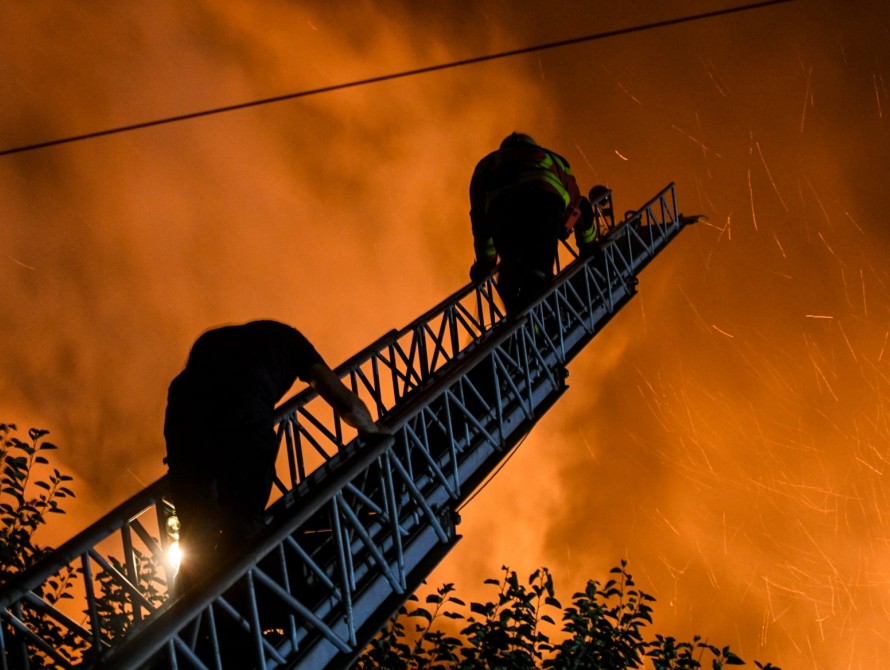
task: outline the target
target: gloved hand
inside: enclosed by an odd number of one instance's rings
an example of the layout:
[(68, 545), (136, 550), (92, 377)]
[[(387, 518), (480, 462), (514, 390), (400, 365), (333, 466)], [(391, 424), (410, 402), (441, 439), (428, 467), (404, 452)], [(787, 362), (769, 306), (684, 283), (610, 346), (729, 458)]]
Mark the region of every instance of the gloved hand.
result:
[(581, 198), (578, 209), (580, 213), (579, 221), (575, 223), (574, 233), (575, 241), (582, 256), (585, 256), (585, 248), (597, 245), (599, 233), (597, 222), (594, 217), (594, 212), (590, 201), (586, 198)]
[(469, 272), (470, 279), (474, 283), (478, 283), (487, 277), (494, 268), (496, 264), (496, 260), (494, 259), (490, 261), (482, 261), (476, 260), (472, 265)]

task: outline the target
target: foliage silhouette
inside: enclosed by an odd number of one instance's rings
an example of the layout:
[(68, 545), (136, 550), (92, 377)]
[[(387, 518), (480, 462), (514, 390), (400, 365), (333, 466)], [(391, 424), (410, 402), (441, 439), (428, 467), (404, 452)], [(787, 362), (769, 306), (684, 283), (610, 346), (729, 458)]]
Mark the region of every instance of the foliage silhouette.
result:
[(29, 442), (23, 441), (14, 435), (16, 424), (0, 424), (0, 461), (2, 468), (0, 479), (0, 566), (0, 578), (4, 579), (25, 569), (52, 550), (48, 547), (41, 547), (33, 542), (33, 535), (41, 525), (45, 524), (48, 514), (63, 514), (59, 501), (68, 497), (74, 497), (74, 493), (64, 484), (73, 479), (54, 468), (46, 479), (40, 477), (37, 466), (49, 466), (49, 461), (43, 452), (58, 449), (55, 445), (43, 439), (49, 431), (32, 428), (28, 431)]
[[(356, 661), (357, 670), (384, 668), (395, 670), (615, 670), (648, 667), (658, 670), (695, 670), (708, 659), (713, 670), (745, 664), (729, 647), (716, 647), (695, 636), (691, 642), (655, 634), (648, 636), (654, 598), (637, 588), (623, 560), (605, 584), (590, 580), (565, 609), (556, 597), (551, 573), (545, 568), (534, 571), (523, 585), (515, 572), (504, 566), (502, 577), (484, 582), (497, 588), (497, 596), (485, 603), (466, 603), (455, 596), (454, 584), (446, 584), (427, 596), (423, 607), (414, 594)], [(63, 514), (62, 501), (75, 495), (65, 484), (73, 479), (52, 467), (45, 453), (58, 447), (44, 439), (49, 431), (30, 428), (27, 441), (17, 438), (15, 424), (0, 424), (0, 583), (26, 570), (53, 550), (34, 543), (34, 534), (52, 514)], [(8, 667), (57, 668), (53, 653), (70, 665), (86, 659), (83, 639), (37, 609), (23, 607), (17, 614), (21, 621), (48, 645), (45, 649), (29, 643), (24, 660), (20, 645), (6, 646), (6, 660)], [(97, 586), (96, 609), (102, 641), (108, 643), (122, 636), (135, 624), (131, 600), (114, 574), (128, 574), (123, 565), (112, 557), (111, 571), (102, 569), (93, 577)], [(154, 558), (135, 552), (135, 575), (140, 591), (152, 606), (159, 606), (166, 597)], [(83, 579), (82, 570), (68, 565), (38, 588), (34, 593), (51, 605), (67, 599), (74, 579)], [(762, 670), (781, 670), (774, 665), (754, 662)], [(4, 637), (12, 632), (4, 621)], [(561, 619), (561, 630), (557, 630), (556, 615)]]
[[(552, 577), (546, 567), (532, 572), (526, 585), (521, 583), (516, 573), (504, 566), (502, 578), (484, 581), (498, 589), (497, 597), (487, 602), (467, 604), (453, 595), (454, 584), (445, 584), (427, 598), (423, 607), (415, 595), (374, 639), (354, 666), (358, 670), (389, 668), (393, 670), (613, 670), (648, 667), (658, 670), (690, 670), (704, 667), (707, 660), (713, 670), (745, 663), (728, 647), (716, 647), (696, 636), (690, 643), (657, 634), (647, 638), (654, 598), (636, 587), (623, 559), (604, 586), (591, 579), (583, 592), (575, 593), (569, 606), (564, 608), (555, 596)], [(555, 614), (561, 613), (562, 626), (555, 643), (546, 629), (556, 629)], [(760, 670), (781, 670), (771, 664), (754, 663)], [(419, 618), (422, 622), (411, 627), (409, 621)]]
[[(50, 514), (64, 514), (63, 503), (76, 495), (67, 485), (73, 478), (53, 467), (46, 453), (57, 450), (56, 445), (46, 440), (47, 430), (29, 428), (27, 441), (19, 438), (16, 424), (0, 423), (0, 557), (0, 584), (27, 570), (53, 551), (52, 547), (37, 544), (34, 538), (36, 531), (47, 522)], [(84, 660), (87, 643), (75, 628), (64, 626), (33, 605), (23, 605), (15, 615), (37, 638), (23, 649), (21, 644), (8, 645), (5, 651), (8, 667), (55, 668), (61, 663), (74, 664)], [(112, 572), (102, 568), (94, 577), (96, 588), (95, 604), (101, 639), (105, 644), (125, 634), (133, 624), (131, 599)], [(70, 593), (75, 580), (83, 579), (83, 569), (69, 564), (36, 588), (34, 594), (52, 607), (72, 597)], [(157, 586), (162, 583), (156, 562), (136, 550), (136, 582), (147, 601), (156, 608), (165, 600), (165, 593)], [(111, 569), (119, 574), (129, 574), (122, 563), (111, 557)], [(12, 631), (4, 621), (4, 636), (10, 639)], [(45, 645), (37, 644), (36, 639), (44, 640)]]
[[(4, 583), (13, 576), (26, 570), (52, 551), (51, 547), (38, 545), (34, 540), (35, 532), (45, 523), (50, 514), (64, 514), (60, 501), (74, 497), (74, 493), (66, 484), (74, 479), (51, 466), (45, 453), (57, 449), (56, 445), (44, 439), (48, 431), (35, 428), (29, 429), (27, 441), (18, 438), (16, 424), (0, 423), (0, 546), (0, 583)], [(24, 624), (49, 644), (53, 651), (70, 663), (80, 657), (79, 644), (74, 634), (36, 609), (23, 607), (18, 616)], [(71, 597), (69, 591), (77, 571), (69, 564), (37, 589), (36, 595), (52, 605)], [(31, 647), (28, 652), (31, 668), (55, 667), (55, 663), (47, 652), (37, 647)], [(12, 667), (25, 667), (21, 648), (15, 647), (6, 651)], [(4, 623), (4, 633), (9, 632), (8, 624)]]

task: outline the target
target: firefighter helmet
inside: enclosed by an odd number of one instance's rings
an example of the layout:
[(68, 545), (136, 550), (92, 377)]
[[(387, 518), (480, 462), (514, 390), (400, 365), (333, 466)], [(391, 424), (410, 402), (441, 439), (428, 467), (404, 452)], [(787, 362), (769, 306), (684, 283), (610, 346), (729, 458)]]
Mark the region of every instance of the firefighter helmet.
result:
[(504, 149), (517, 146), (523, 144), (529, 144), (537, 146), (537, 144), (533, 138), (525, 133), (514, 132), (504, 138), (500, 145), (500, 149)]

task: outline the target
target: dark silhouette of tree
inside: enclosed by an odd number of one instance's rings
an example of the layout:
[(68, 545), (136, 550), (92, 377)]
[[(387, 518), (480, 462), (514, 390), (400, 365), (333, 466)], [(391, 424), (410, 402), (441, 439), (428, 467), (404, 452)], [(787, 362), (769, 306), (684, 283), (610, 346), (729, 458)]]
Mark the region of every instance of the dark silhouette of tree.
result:
[[(27, 440), (19, 438), (16, 424), (0, 423), (0, 558), (0, 584), (27, 570), (53, 551), (52, 547), (37, 544), (34, 538), (36, 531), (47, 522), (51, 514), (64, 514), (63, 503), (76, 495), (67, 485), (73, 479), (52, 466), (46, 454), (57, 449), (56, 445), (45, 439), (49, 431), (36, 428), (28, 429)], [(133, 623), (127, 594), (108, 571), (100, 569), (94, 577), (97, 595), (95, 603), (103, 641), (108, 642), (125, 634)], [(73, 663), (83, 660), (86, 644), (82, 639), (43, 612), (23, 605), (18, 615), (20, 621), (67, 661)], [(69, 564), (35, 590), (35, 596), (54, 606), (71, 596), (69, 592), (77, 579), (83, 579), (83, 569)], [(138, 579), (142, 592), (153, 605), (159, 606), (166, 596), (157, 586), (160, 582), (156, 561), (136, 551)], [(36, 644), (29, 644), (23, 653), (20, 645), (12, 645), (6, 650), (8, 665), (12, 667), (51, 668), (57, 665)], [(120, 560), (110, 556), (111, 567), (122, 574), (126, 571)], [(27, 653), (29, 666), (20, 656)], [(5, 623), (7, 636), (11, 632)]]
[[(44, 439), (48, 431), (35, 428), (28, 429), (27, 441), (18, 437), (16, 424), (0, 423), (0, 559), (0, 584), (26, 570), (52, 551), (52, 547), (36, 545), (34, 538), (36, 531), (47, 522), (50, 514), (65, 514), (60, 501), (75, 497), (73, 492), (66, 484), (73, 478), (50, 466), (46, 453), (57, 449), (56, 445)], [(24, 624), (47, 642), (65, 658), (72, 661), (81, 655), (73, 635), (37, 610), (23, 607), (19, 615)], [(77, 571), (69, 565), (44, 583), (35, 594), (51, 605), (71, 596), (68, 592)], [(38, 648), (29, 648), (30, 668), (53, 667), (53, 662)], [(18, 656), (22, 651), (18, 647), (7, 650), (12, 667), (27, 667)]]
[[(354, 666), (358, 670), (609, 670), (651, 667), (655, 670), (688, 670), (705, 667), (707, 660), (713, 670), (745, 663), (727, 647), (717, 647), (695, 636), (691, 642), (649, 633), (654, 598), (637, 588), (624, 560), (604, 585), (591, 579), (565, 609), (556, 597), (551, 573), (545, 568), (534, 571), (524, 585), (514, 571), (504, 567), (502, 577), (484, 582), (497, 588), (497, 596), (488, 602), (467, 604), (455, 596), (454, 584), (446, 584), (426, 597), (423, 607), (415, 594), (364, 651)], [(45, 438), (49, 431), (30, 428), (26, 440), (18, 438), (15, 424), (0, 424), (0, 584), (29, 568), (53, 550), (34, 542), (35, 532), (54, 514), (65, 514), (61, 502), (75, 495), (67, 485), (73, 478), (52, 467), (46, 453), (58, 448)], [(126, 595), (110, 573), (101, 570), (94, 577), (97, 589), (96, 605), (103, 639), (107, 643), (125, 634), (133, 624)], [(55, 621), (35, 609), (24, 607), (16, 614), (25, 625), (73, 665), (84, 660), (84, 644)], [(52, 605), (66, 598), (74, 580), (83, 578), (82, 570), (68, 565), (37, 589), (36, 595)], [(154, 586), (161, 583), (154, 560), (136, 552), (138, 579), (152, 604), (160, 605), (167, 595)], [(35, 645), (28, 645), (26, 660), (19, 645), (9, 645), (5, 651), (7, 667), (52, 668), (56, 664)], [(781, 670), (774, 665), (754, 662), (762, 670)], [(123, 573), (123, 566), (111, 557), (112, 568)], [(3, 634), (11, 634), (6, 622)]]
[[(623, 559), (604, 586), (591, 579), (583, 592), (575, 593), (569, 606), (564, 608), (555, 596), (552, 577), (546, 568), (534, 571), (524, 586), (514, 572), (504, 566), (502, 578), (484, 581), (498, 589), (497, 597), (485, 603), (466, 603), (454, 596), (454, 584), (446, 584), (426, 597), (426, 606), (420, 606), (415, 595), (376, 637), (355, 664), (357, 670), (384, 668), (399, 670), (614, 670), (649, 667), (659, 670), (682, 670), (702, 668), (708, 660), (713, 670), (746, 663), (727, 647), (716, 647), (696, 636), (690, 643), (657, 634), (647, 637), (651, 625), (653, 597), (637, 589)], [(555, 615), (562, 619), (561, 633), (554, 634), (560, 641), (552, 641), (547, 629), (556, 629)], [(762, 670), (781, 670), (774, 665), (754, 662)], [(410, 626), (413, 619), (421, 619), (421, 623)]]
[(59, 501), (75, 495), (65, 484), (73, 479), (64, 474), (53, 468), (47, 477), (40, 473), (38, 466), (45, 466), (49, 470), (49, 461), (44, 453), (58, 448), (53, 444), (43, 439), (49, 431), (32, 428), (28, 431), (29, 442), (23, 441), (15, 435), (16, 424), (0, 424), (0, 462), (2, 466), (2, 477), (0, 481), (0, 578), (5, 581), (10, 576), (26, 569), (52, 550), (48, 547), (41, 547), (33, 542), (33, 537), (38, 528), (46, 522), (49, 514), (64, 514)]

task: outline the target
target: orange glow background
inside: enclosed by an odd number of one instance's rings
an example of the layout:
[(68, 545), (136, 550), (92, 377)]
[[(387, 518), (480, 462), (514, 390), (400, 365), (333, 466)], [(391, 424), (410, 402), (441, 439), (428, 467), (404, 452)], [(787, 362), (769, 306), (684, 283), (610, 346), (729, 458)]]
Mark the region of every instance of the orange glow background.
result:
[[(198, 334), (214, 325), (268, 317), (295, 324), (334, 366), (392, 327), (400, 327), (466, 282), (471, 253), (466, 186), (476, 161), (512, 130), (526, 131), (568, 157), (584, 190), (599, 182), (613, 187), (618, 212), (638, 206), (671, 180), (677, 183), (681, 211), (711, 217), (684, 232), (641, 276), (640, 293), (571, 366), (570, 391), (540, 424), (501, 473), (463, 512), (462, 541), (430, 580), (456, 582), (463, 597), (482, 596), (481, 581), (506, 564), (523, 573), (549, 565), (562, 599), (626, 557), (640, 587), (656, 596), (656, 630), (731, 645), (740, 655), (793, 668), (878, 668), (890, 663), (890, 523), (884, 474), (890, 464), (890, 330), (887, 261), (890, 244), (885, 192), (890, 182), (890, 53), (886, 33), (890, 11), (883, 0), (849, 4), (802, 0), (790, 4), (0, 158), (0, 420), (51, 429), (65, 470), (75, 475), (76, 505), (43, 539), (58, 544), (164, 473), (161, 429), (166, 390)], [(77, 5), (53, 0), (0, 7), (0, 149), (716, 9), (711, 3), (544, 3), (480, 0), (413, 9), (415, 3), (289, 3), (272, 1)]]

